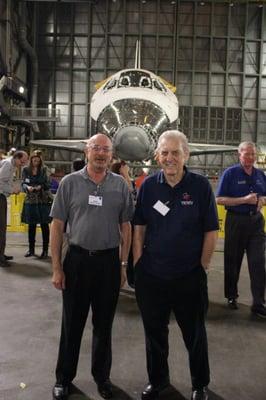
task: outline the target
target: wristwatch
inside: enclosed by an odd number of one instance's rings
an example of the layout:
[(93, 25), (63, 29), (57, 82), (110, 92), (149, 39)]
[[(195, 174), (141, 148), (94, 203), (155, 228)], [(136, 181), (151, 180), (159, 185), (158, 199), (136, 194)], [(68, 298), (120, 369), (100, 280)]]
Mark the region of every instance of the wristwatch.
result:
[(128, 263), (128, 261), (121, 261), (121, 266), (123, 267), (127, 267)]

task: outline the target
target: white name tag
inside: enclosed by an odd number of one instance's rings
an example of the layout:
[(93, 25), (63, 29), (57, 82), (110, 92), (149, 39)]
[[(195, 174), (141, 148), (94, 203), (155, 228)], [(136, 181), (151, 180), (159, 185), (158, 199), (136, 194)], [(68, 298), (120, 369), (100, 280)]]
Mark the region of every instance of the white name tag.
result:
[(25, 181), (25, 183), (30, 183), (30, 179), (28, 178), (26, 178)]
[(101, 196), (89, 195), (88, 202), (89, 205), (100, 206), (102, 206), (103, 202), (103, 197)]
[(168, 207), (159, 200), (153, 205), (153, 208), (157, 211), (162, 215), (164, 216), (169, 212), (170, 208)]

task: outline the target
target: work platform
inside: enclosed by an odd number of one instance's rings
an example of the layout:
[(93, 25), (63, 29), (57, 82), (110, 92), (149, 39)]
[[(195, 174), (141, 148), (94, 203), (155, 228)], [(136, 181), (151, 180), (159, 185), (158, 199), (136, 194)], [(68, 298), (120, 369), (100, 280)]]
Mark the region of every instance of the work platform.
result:
[[(23, 258), (27, 248), (27, 233), (9, 233), (6, 253), (14, 256), (11, 267), (6, 269), (0, 268), (0, 305), (1, 309), (0, 328), (0, 347), (1, 351), (0, 366), (0, 400), (52, 400), (51, 390), (54, 383), (54, 372), (58, 349), (61, 315), (61, 293), (52, 287), (51, 280), (51, 268), (50, 259), (43, 261), (36, 258)], [(240, 309), (236, 311), (228, 310), (223, 295), (223, 242), (220, 238), (209, 275), (209, 296), (210, 302), (207, 325), (211, 371), (210, 400), (266, 400), (266, 381), (265, 377), (266, 365), (266, 320), (260, 320), (250, 314), (251, 298), (247, 266), (245, 260), (242, 268), (239, 289), (240, 295), (239, 299)], [(145, 353), (143, 327), (134, 296), (121, 293), (113, 329), (113, 365), (111, 378), (115, 387), (114, 400), (137, 400), (147, 379), (145, 364)], [(160, 400), (189, 400), (191, 392), (187, 355), (180, 332), (173, 319), (170, 325), (170, 351), (169, 362), (172, 387), (160, 395)], [(88, 322), (84, 334), (77, 376), (69, 400), (100, 400), (95, 384), (90, 373), (91, 319), (89, 314)], [(38, 234), (37, 254), (41, 253), (40, 234)]]

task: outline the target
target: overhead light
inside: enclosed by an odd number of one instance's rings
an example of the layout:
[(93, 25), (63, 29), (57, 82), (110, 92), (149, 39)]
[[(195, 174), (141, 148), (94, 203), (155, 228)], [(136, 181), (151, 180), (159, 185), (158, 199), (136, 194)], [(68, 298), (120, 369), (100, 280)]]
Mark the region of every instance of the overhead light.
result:
[(234, 3), (232, 2), (230, 2), (229, 6), (232, 7), (234, 6)]
[(201, 6), (204, 6), (205, 4), (204, 0), (203, 2), (202, 0), (200, 3)]
[(20, 94), (23, 94), (25, 92), (25, 88), (23, 86), (19, 86), (19, 90), (18, 88)]

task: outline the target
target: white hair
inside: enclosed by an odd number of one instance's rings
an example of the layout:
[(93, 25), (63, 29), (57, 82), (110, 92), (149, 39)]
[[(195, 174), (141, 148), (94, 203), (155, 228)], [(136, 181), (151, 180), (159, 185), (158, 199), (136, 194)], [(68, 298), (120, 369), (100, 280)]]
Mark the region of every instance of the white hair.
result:
[(238, 152), (240, 153), (244, 148), (249, 147), (253, 147), (254, 150), (256, 150), (256, 144), (254, 142), (248, 141), (244, 141), (240, 143), (238, 147)]
[(177, 141), (180, 141), (184, 152), (185, 154), (189, 154), (189, 148), (188, 141), (186, 135), (182, 132), (178, 130), (167, 130), (161, 134), (158, 140), (157, 146), (155, 152), (155, 154), (158, 154), (159, 151), (163, 141), (167, 139), (173, 139)]

